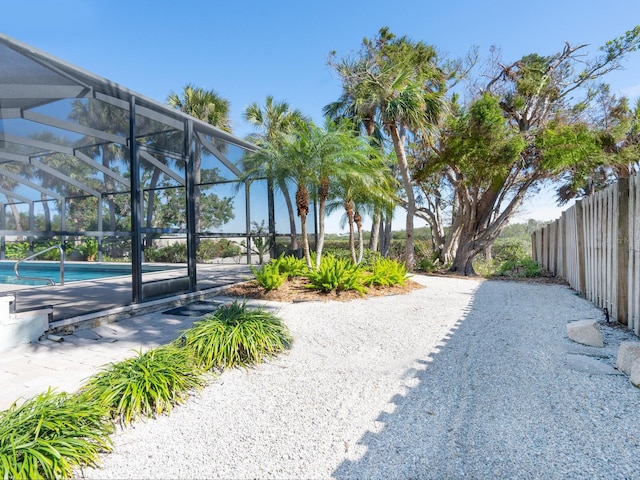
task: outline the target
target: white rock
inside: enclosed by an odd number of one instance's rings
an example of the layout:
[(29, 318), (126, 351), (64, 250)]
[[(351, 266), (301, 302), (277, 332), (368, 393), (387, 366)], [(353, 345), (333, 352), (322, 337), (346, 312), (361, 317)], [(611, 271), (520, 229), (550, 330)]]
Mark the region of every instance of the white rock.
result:
[(567, 334), (569, 339), (582, 344), (595, 347), (603, 347), (604, 345), (603, 336), (596, 320), (582, 320), (568, 323), (567, 326)]
[(637, 387), (640, 387), (640, 359), (634, 361), (631, 367), (629, 379), (632, 384)]
[(624, 341), (620, 343), (616, 360), (616, 368), (626, 374), (630, 375), (634, 362), (640, 359), (640, 342), (632, 341)]

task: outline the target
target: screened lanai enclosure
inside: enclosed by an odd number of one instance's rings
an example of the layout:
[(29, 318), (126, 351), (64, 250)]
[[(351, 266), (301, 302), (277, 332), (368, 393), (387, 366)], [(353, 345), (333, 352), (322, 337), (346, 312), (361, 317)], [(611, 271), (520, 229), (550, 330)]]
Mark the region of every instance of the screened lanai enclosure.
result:
[[(62, 255), (66, 264), (85, 262), (96, 265), (117, 264), (130, 266), (130, 303), (139, 303), (166, 294), (197, 291), (208, 286), (206, 279), (216, 279), (215, 265), (256, 263), (270, 253), (255, 248), (274, 247), (276, 235), (275, 218), (280, 200), (268, 194), (266, 179), (249, 183), (241, 180), (245, 154), (256, 149), (253, 145), (164, 104), (149, 99), (112, 82), (46, 54), (0, 34), (0, 264), (35, 255), (32, 260), (59, 261)], [(147, 281), (145, 270), (156, 271)], [(209, 274), (202, 280), (205, 266)]]

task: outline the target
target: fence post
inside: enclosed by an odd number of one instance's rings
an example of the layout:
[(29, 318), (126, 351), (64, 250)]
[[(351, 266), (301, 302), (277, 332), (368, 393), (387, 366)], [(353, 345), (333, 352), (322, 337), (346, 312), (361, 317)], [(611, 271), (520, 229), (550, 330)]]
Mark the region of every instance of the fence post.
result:
[(578, 265), (579, 291), (582, 295), (586, 293), (585, 257), (584, 225), (583, 210), (582, 200), (577, 200), (575, 204), (576, 224), (576, 244)]
[(629, 178), (620, 178), (618, 181), (618, 202), (617, 235), (618, 239), (617, 246), (617, 321), (622, 324), (628, 325), (628, 293), (629, 243)]

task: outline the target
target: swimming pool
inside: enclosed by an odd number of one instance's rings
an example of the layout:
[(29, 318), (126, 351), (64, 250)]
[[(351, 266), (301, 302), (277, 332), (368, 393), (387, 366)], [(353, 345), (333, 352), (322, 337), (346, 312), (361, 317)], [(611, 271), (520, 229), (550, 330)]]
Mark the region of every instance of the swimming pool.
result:
[[(131, 276), (131, 264), (80, 262), (64, 262), (64, 278), (65, 284), (69, 282), (123, 276)], [(33, 261), (28, 261), (19, 264), (19, 273), (21, 277), (27, 277), (32, 276), (50, 278), (58, 285), (60, 281), (60, 271), (59, 262)], [(16, 278), (14, 271), (15, 261), (0, 261), (0, 284), (19, 285), (47, 285), (46, 281), (24, 278)], [(149, 272), (183, 268), (179, 265), (143, 265), (143, 273)]]

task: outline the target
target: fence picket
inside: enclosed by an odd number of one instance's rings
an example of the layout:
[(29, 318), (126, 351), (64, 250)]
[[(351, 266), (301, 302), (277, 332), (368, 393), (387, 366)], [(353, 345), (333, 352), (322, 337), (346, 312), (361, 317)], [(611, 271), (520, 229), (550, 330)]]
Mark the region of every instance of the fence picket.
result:
[(564, 279), (577, 291), (599, 307), (608, 309), (611, 317), (640, 335), (640, 174), (634, 174), (629, 179), (625, 179), (577, 202), (563, 213), (562, 217), (532, 234), (532, 249), (534, 258), (547, 270)]

